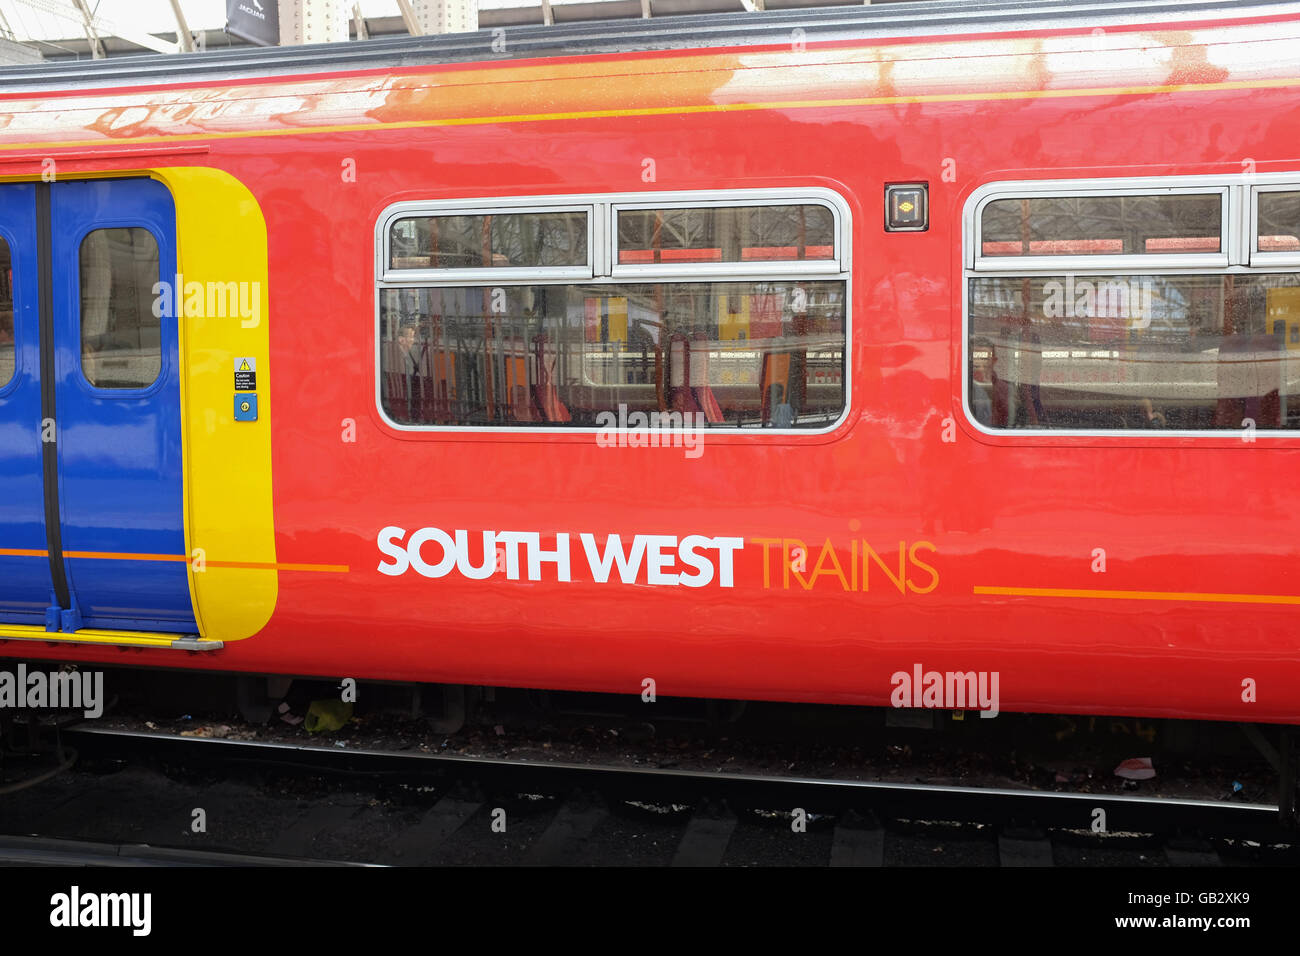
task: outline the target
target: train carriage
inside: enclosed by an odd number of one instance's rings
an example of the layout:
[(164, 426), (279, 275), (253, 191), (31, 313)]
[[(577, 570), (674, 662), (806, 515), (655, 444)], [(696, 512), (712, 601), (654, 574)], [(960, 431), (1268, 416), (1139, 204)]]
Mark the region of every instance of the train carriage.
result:
[[(649, 678), (663, 695), (1295, 723), (1300, 720), (1296, 484), (1300, 463), (1300, 3), (1134, 1), (1123, 4), (926, 3), (514, 31), (360, 44), (343, 60), (325, 48), (217, 52), (0, 71), (0, 655), (146, 667), (640, 693)], [(899, 692), (929, 673), (979, 675), (980, 700)]]

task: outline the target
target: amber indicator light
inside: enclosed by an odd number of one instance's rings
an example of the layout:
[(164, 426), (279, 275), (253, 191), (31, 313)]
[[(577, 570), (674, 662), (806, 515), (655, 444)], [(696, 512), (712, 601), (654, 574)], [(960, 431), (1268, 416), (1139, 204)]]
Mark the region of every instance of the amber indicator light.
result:
[(928, 184), (894, 184), (885, 186), (885, 231), (895, 232), (902, 231), (924, 231), (928, 229)]

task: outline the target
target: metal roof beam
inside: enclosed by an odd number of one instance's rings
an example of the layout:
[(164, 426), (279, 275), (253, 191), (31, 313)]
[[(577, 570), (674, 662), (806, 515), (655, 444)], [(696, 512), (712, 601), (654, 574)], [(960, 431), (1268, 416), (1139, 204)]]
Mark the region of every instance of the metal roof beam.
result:
[(412, 36), (422, 36), (424, 32), (421, 28), (417, 17), (414, 10), (411, 5), (410, 0), (397, 0), (398, 6), (404, 23), (408, 33)]
[(179, 44), (182, 52), (194, 52), (195, 48), (194, 40), (181, 7), (180, 0), (171, 0), (171, 6), (177, 23)]
[(92, 52), (92, 56), (95, 60), (104, 58), (105, 53), (96, 31), (93, 16), (86, 4), (85, 0), (73, 0), (73, 4), (81, 15), (83, 27)]

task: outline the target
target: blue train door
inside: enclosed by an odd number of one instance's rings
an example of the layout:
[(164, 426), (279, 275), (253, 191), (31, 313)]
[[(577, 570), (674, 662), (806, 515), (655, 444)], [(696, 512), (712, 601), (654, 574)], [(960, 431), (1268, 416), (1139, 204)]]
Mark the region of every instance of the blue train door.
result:
[(0, 622), (44, 626), (52, 585), (45, 529), (41, 435), (42, 415), (40, 376), (35, 185), (0, 185)]
[(18, 574), (0, 578), (0, 624), (32, 624), (35, 610), (45, 631), (116, 630), (195, 633), (184, 540), (178, 332), (173, 296), (160, 295), (159, 282), (172, 283), (176, 270), (175, 210), (169, 192), (155, 180), (129, 179), (0, 186), (0, 239), (7, 228), (22, 253), (12, 258), (25, 272), (13, 268), (15, 373), (0, 401), (0, 479), (23, 493), (11, 511), (0, 509), (0, 561), (17, 562)]

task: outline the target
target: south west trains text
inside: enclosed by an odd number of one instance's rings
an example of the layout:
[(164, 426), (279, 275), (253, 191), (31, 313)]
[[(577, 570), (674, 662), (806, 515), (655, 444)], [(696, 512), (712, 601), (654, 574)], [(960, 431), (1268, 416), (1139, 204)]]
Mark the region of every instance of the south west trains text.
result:
[(412, 571), (423, 577), (438, 579), (454, 573), (471, 580), (491, 579), (572, 582), (584, 566), (595, 583), (609, 583), (614, 576), (624, 584), (734, 588), (739, 554), (752, 544), (751, 572), (764, 589), (809, 590), (819, 586), (867, 592), (874, 578), (886, 588), (893, 587), (903, 594), (928, 594), (939, 584), (938, 570), (923, 559), (937, 550), (932, 543), (898, 541), (896, 555), (894, 547), (875, 549), (863, 539), (837, 545), (828, 538), (820, 548), (799, 539), (690, 535), (559, 533), (545, 535), (534, 531), (467, 531), (425, 527), (413, 531), (389, 525), (378, 533), (377, 546), (384, 559), (376, 567), (383, 575), (400, 576)]

